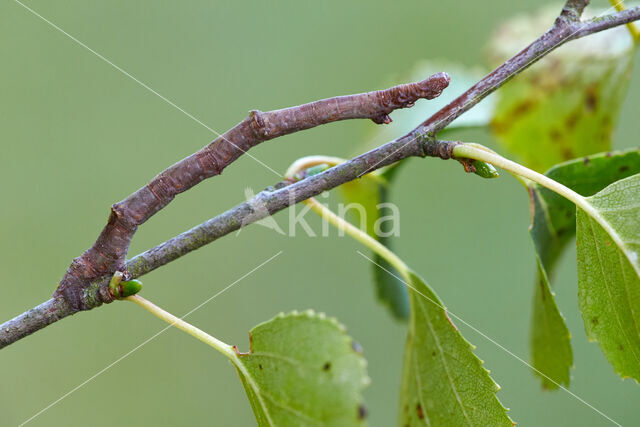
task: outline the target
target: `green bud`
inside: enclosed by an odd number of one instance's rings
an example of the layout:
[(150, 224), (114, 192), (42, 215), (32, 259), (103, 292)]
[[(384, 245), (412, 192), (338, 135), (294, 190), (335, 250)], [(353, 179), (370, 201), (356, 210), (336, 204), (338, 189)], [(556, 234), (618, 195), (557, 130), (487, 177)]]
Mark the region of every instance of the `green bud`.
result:
[(475, 169), (474, 173), (479, 176), (483, 178), (495, 178), (499, 177), (499, 174), (494, 166), (485, 162), (477, 160), (472, 161), (472, 165)]
[(133, 295), (139, 292), (142, 288), (142, 282), (138, 280), (134, 279), (133, 280), (122, 282), (121, 281), (119, 289), (120, 293), (120, 298), (125, 298), (129, 296)]

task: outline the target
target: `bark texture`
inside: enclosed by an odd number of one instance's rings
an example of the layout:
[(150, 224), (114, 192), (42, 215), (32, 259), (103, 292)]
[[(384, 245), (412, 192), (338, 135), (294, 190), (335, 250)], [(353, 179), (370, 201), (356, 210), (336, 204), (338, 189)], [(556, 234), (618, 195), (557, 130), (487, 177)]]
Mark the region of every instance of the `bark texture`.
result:
[(406, 135), (319, 174), (289, 185), (281, 183), (260, 193), (250, 200), (125, 262), (125, 258), (131, 238), (137, 227), (172, 200), (178, 194), (210, 176), (218, 174), (246, 150), (263, 141), (332, 121), (354, 118), (368, 118), (377, 123), (388, 123), (388, 114), (395, 109), (409, 107), (418, 99), (437, 96), (449, 81), (445, 74), (437, 74), (422, 82), (398, 86), (388, 90), (328, 99), (292, 108), (264, 113), (255, 111), (245, 120), (200, 151), (169, 168), (128, 198), (113, 206), (109, 222), (94, 245), (72, 263), (53, 298), (0, 326), (0, 349), (54, 322), (81, 310), (88, 310), (114, 300), (108, 289), (109, 278), (115, 270), (127, 269), (127, 278), (138, 277), (240, 228), (294, 204), (380, 168), (411, 156), (439, 156), (450, 151), (449, 142), (436, 142), (435, 134), (537, 60), (568, 41), (640, 19), (640, 6), (588, 21), (579, 21), (588, 0), (568, 0), (552, 28), (516, 55), (497, 68), (453, 101)]
[(448, 86), (450, 79), (446, 73), (439, 73), (419, 82), (400, 85), (388, 89), (353, 95), (334, 97), (294, 107), (266, 112), (253, 110), (247, 118), (202, 149), (170, 167), (158, 175), (146, 185), (122, 201), (113, 205), (107, 223), (95, 243), (80, 256), (74, 259), (55, 292), (53, 297), (63, 297), (77, 310), (87, 309), (82, 299), (82, 293), (91, 281), (116, 271), (125, 271), (125, 260), (132, 238), (138, 227), (167, 205), (180, 193), (184, 192), (206, 179), (222, 173), (223, 169), (251, 148), (267, 140), (335, 121), (351, 119), (370, 119), (379, 124), (392, 122), (389, 114), (394, 110), (413, 106), (418, 99), (434, 99)]

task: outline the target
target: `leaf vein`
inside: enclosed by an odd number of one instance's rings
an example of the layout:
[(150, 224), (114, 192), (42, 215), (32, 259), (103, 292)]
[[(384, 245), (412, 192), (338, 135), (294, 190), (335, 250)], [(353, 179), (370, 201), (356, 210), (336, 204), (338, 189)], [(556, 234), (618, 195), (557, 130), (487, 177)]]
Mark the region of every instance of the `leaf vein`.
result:
[(593, 225), (594, 220), (590, 217), (587, 217), (590, 226), (596, 252), (598, 256), (598, 262), (605, 287), (607, 291), (607, 295), (609, 296), (609, 304), (612, 310), (619, 325), (619, 327), (636, 360), (640, 362), (640, 359), (636, 353), (632, 344), (623, 326), (611, 294), (609, 282), (603, 268), (603, 264), (602, 259), (601, 252), (600, 248), (598, 244), (598, 240)]
[(431, 320), (426, 312), (423, 304), (418, 304), (426, 319), (427, 323), (436, 343), (444, 368), (446, 374), (449, 381), (450, 386), (461, 408), (462, 412), (466, 419), (469, 423), (469, 425), (473, 425), (468, 415), (459, 395), (453, 379), (451, 375), (449, 367), (444, 356), (444, 350), (441, 345), (440, 341), (433, 327)]

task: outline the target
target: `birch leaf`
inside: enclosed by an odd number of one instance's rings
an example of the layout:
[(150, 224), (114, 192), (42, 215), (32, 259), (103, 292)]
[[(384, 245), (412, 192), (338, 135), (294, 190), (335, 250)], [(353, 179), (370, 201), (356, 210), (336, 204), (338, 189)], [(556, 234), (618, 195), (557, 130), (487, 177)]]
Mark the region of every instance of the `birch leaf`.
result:
[[(634, 50), (634, 43), (626, 28), (622, 26), (586, 38), (570, 42), (554, 51), (506, 84), (499, 92), (492, 127), (499, 142), (525, 165), (539, 171), (543, 171), (555, 164), (578, 157), (608, 150), (619, 112), (630, 81)], [(501, 64), (551, 25), (558, 13), (558, 6), (544, 8), (536, 14), (517, 17), (507, 23), (498, 30), (491, 44), (489, 57), (492, 66)], [(588, 8), (585, 12), (585, 19), (605, 12)]]
[(362, 349), (345, 332), (345, 328), (334, 319), (308, 311), (303, 313), (280, 314), (273, 319), (257, 326), (250, 331), (250, 352), (238, 354), (236, 367), (259, 425), (272, 427), (333, 425), (340, 426), (365, 426), (366, 409), (363, 405), (362, 390), (370, 383), (366, 373), (366, 362), (362, 355)]
[(571, 335), (555, 300), (555, 295), (551, 289), (546, 272), (539, 258), (537, 258), (538, 265), (537, 284), (534, 289), (534, 294), (530, 337), (531, 353), (531, 361), (534, 368), (543, 374), (536, 373), (540, 378), (544, 389), (557, 389), (559, 383), (568, 386), (570, 381), (570, 369), (573, 365), (573, 355), (570, 341)]
[[(399, 279), (400, 273), (389, 263), (382, 257), (377, 254), (373, 254), (374, 258), (374, 262), (372, 268), (375, 285), (378, 298), (381, 302), (386, 303), (396, 319), (406, 321), (409, 317), (409, 297), (406, 285)], [(386, 220), (385, 217), (394, 218), (399, 222), (399, 212), (395, 206), (396, 213), (389, 207), (382, 208), (383, 205), (389, 202), (388, 196), (389, 190), (389, 186), (380, 186), (380, 199), (381, 207), (379, 211), (381, 215), (379, 229), (377, 230), (376, 237), (384, 246), (390, 249), (392, 248), (392, 230), (388, 227), (393, 224)], [(389, 180), (393, 177), (389, 176)]]
[(413, 273), (409, 273), (411, 312), (406, 346), (401, 389), (399, 426), (456, 426), (461, 425), (514, 426), (495, 394), (500, 388), (490, 377), (488, 371), (482, 366), (483, 362), (474, 355), (472, 345), (465, 340), (449, 318), (439, 299), (421, 278)]
[(603, 352), (614, 369), (622, 378), (633, 378), (640, 382), (640, 173), (613, 183), (587, 200), (603, 220), (601, 224), (579, 208), (577, 214), (578, 298), (587, 335), (590, 340), (598, 342)]
[[(529, 184), (529, 190), (533, 214), (530, 234), (535, 247), (538, 272), (534, 288), (534, 292), (530, 340), (532, 365), (545, 375), (541, 377), (543, 387), (549, 389), (557, 389), (559, 384), (569, 385), (570, 369), (574, 363), (570, 342), (570, 334), (558, 307), (550, 283), (556, 262), (575, 232), (575, 206), (563, 197), (536, 184)], [(557, 165), (545, 174), (551, 178), (586, 196), (594, 194), (613, 182), (640, 172), (640, 150), (634, 149), (621, 152), (605, 153), (595, 155)]]

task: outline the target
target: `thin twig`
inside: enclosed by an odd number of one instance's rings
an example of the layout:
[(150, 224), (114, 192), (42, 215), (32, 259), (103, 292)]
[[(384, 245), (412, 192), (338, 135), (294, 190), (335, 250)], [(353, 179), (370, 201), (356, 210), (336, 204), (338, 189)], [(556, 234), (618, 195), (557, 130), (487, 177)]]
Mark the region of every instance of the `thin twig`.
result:
[[(89, 283), (105, 275), (125, 270), (125, 260), (131, 240), (138, 227), (171, 202), (177, 194), (188, 190), (205, 179), (222, 173), (223, 169), (251, 148), (267, 140), (336, 121), (351, 119), (370, 119), (379, 124), (391, 122), (390, 113), (397, 109), (411, 107), (418, 99), (434, 99), (449, 85), (449, 76), (445, 73), (437, 73), (420, 82), (399, 85), (388, 89), (353, 95), (334, 97), (294, 107), (266, 112), (253, 110), (246, 119), (202, 149), (175, 164), (158, 175), (146, 185), (122, 201), (112, 206), (108, 222), (95, 243), (80, 256), (73, 260), (54, 295), (65, 298), (70, 305), (79, 310), (87, 308), (82, 303), (82, 293)], [(103, 296), (108, 299), (108, 293)]]
[[(583, 0), (569, 0), (551, 29), (519, 53), (500, 66), (408, 134), (326, 171), (289, 185), (281, 183), (274, 188), (263, 191), (250, 200), (135, 257), (125, 264), (130, 277), (138, 277), (238, 229), (292, 205), (357, 178), (364, 174), (412, 156), (424, 157), (428, 155), (450, 156), (453, 149), (451, 143), (441, 144), (434, 140), (435, 134), (527, 67), (566, 42), (640, 19), (640, 7), (635, 7), (603, 17), (583, 22), (579, 21), (580, 14), (589, 1)], [(108, 292), (108, 278), (104, 277), (93, 281), (87, 286), (85, 281), (75, 304), (66, 303), (60, 295), (0, 326), (0, 348), (82, 309), (89, 310), (112, 300)]]

